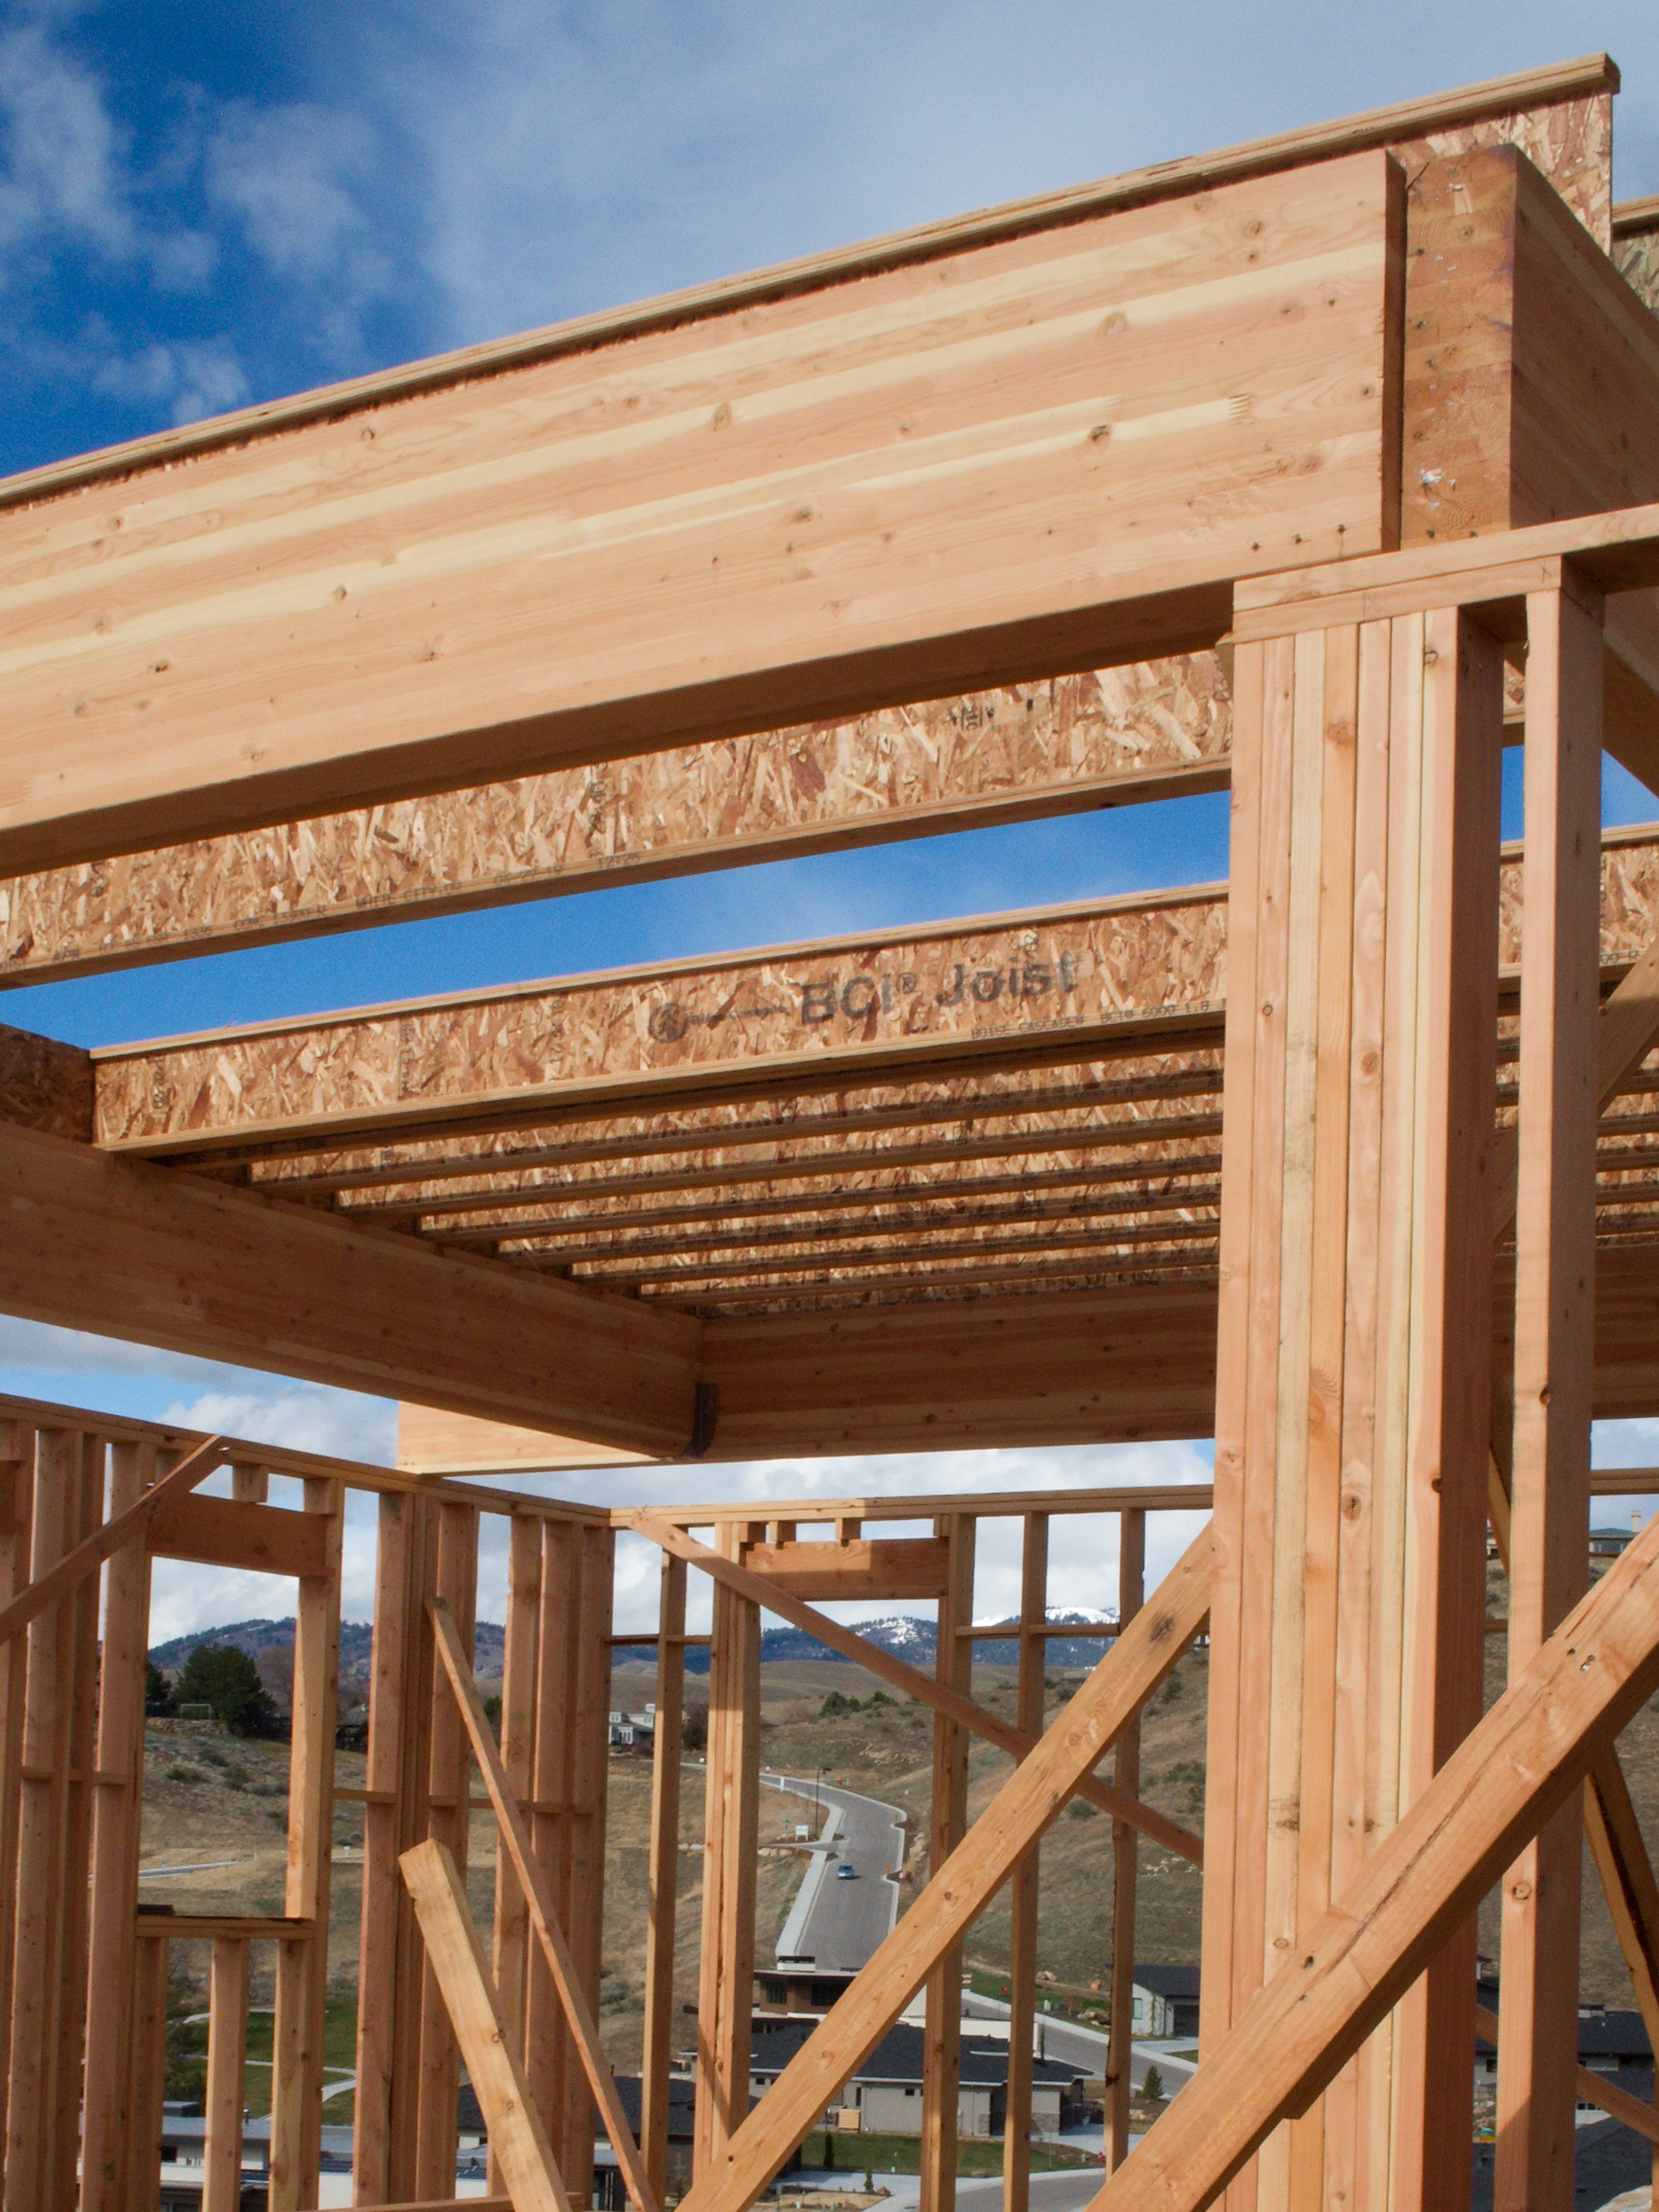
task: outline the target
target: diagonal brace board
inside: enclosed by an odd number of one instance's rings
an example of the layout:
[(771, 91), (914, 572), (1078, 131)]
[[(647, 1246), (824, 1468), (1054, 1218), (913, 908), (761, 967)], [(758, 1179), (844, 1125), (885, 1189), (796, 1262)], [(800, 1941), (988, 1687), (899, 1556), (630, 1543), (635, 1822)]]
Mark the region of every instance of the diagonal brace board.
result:
[(584, 2070), (616, 2154), (630, 2198), (640, 2212), (659, 2212), (628, 2123), (568, 1948), (545, 1889), (544, 1875), (535, 1859), (448, 1602), (435, 1597), (428, 1601), (438, 1653), (447, 1674), (489, 1796), (502, 1839), (523, 1889), (529, 1913), (578, 2048)]
[(1088, 2212), (1204, 2212), (1282, 2120), (1303, 2112), (1383, 2018), (1520, 1849), (1581, 1783), (1596, 1755), (1659, 1685), (1659, 1521), (1653, 1523), (1578, 1605), (1443, 1765), (1342, 1895), (1300, 1942), (1297, 1954), (1258, 1994), (1131, 2160), (1092, 2200)]
[(424, 1944), (485, 2119), (489, 2141), (515, 2212), (573, 2212), (540, 2120), (505, 2034), (483, 1954), (453, 1857), (443, 1844), (430, 1838), (402, 1855), (398, 1862), (412, 1899)]
[(925, 1889), (684, 2200), (683, 2212), (744, 2212), (847, 2079), (875, 2046), (939, 1958), (979, 1916), (1027, 1850), (1040, 1839), (1130, 1717), (1164, 1680), (1208, 1614), (1212, 1537), (1207, 1523), (1148, 1601), (978, 1818), (963, 1841), (933, 1874)]
[(0, 1612), (0, 1647), (21, 1633), (42, 1612), (68, 1594), (143, 1530), (160, 1509), (192, 1489), (223, 1463), (222, 1439), (216, 1435), (204, 1442), (130, 1505), (75, 1547), (48, 1572), (30, 1583)]
[[(774, 1579), (726, 1559), (651, 1510), (643, 1508), (626, 1516), (628, 1524), (678, 1557), (811, 1636), (1018, 1759), (1028, 1758), (1041, 1740), (1006, 1723), (964, 1696), (866, 1640), (780, 1587)], [(1203, 1863), (1202, 1840), (1128, 1794), (1086, 1774), (1078, 1783), (1076, 1793), (1197, 1867)]]

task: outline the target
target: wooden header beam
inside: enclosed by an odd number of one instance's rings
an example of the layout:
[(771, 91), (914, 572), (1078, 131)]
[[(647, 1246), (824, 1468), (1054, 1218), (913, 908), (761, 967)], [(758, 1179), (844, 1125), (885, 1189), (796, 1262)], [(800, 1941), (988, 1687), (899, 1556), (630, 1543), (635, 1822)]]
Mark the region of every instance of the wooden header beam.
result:
[[(0, 626), (9, 723), (0, 812), (0, 866), (12, 873), (903, 702), (1208, 646), (1226, 623), (1233, 577), (1391, 541), (1405, 185), (1398, 164), (1379, 151), (1012, 234), (914, 264), (797, 285), (793, 296), (688, 319), (658, 305), (638, 336), (601, 337), (459, 391), (441, 389), (187, 459), (0, 511)], [(1250, 225), (1248, 259), (1217, 246)]]

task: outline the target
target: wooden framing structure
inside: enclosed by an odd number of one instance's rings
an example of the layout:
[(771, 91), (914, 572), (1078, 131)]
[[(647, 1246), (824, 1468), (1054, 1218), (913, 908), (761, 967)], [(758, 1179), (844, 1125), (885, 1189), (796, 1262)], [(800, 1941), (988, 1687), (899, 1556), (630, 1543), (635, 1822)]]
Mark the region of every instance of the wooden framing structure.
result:
[[(371, 1468), (21, 1400), (0, 1402), (0, 2059), (5, 2212), (153, 2206), (169, 1950), (210, 1947), (205, 2212), (235, 2204), (252, 1947), (275, 1958), (271, 2212), (318, 2202), (342, 1546), (348, 1492), (379, 1498), (356, 2054), (355, 2202), (412, 2208), (451, 2196), (460, 2066), (487, 2112), (496, 2203), (572, 2212), (591, 2202), (596, 2113), (636, 2212), (665, 2202), (688, 1589), (713, 1586), (692, 2212), (745, 2212), (905, 2005), (926, 1990), (922, 2204), (951, 2212), (962, 1939), (1004, 1885), (1013, 1900), (1008, 2207), (1024, 2212), (1040, 1840), (1073, 1796), (1109, 1812), (1115, 1911), (1103, 2207), (1432, 2212), (1468, 2203), (1475, 1904), (1502, 1887), (1498, 2202), (1505, 2212), (1567, 2212), (1581, 1838), (1587, 1836), (1650, 2033), (1659, 2032), (1659, 1896), (1615, 1738), (1659, 1679), (1659, 1528), (1587, 1590), (1583, 1539), (1592, 1492), (1659, 1489), (1659, 1472), (1590, 1474), (1591, 1420), (1659, 1412), (1659, 828), (1601, 833), (1602, 751), (1659, 792), (1659, 204), (1611, 204), (1612, 64), (1599, 58), (1035, 201), (195, 427), (0, 483), (0, 982), (21, 982), (869, 842), (1229, 789), (1230, 881), (84, 1051), (0, 1030), (0, 1310), (400, 1399), (400, 1467)], [(802, 1626), (931, 1709), (934, 1738), (926, 1887), (763, 2100), (749, 2107), (762, 1615)], [(144, 1649), (154, 1556), (289, 1575), (298, 1589), (288, 1852), (279, 1916), (192, 1920), (137, 1909)], [(510, 1484), (557, 1468), (1214, 1437), (1215, 1486), (599, 1510)], [(599, 2028), (615, 1543), (626, 1532), (662, 1553), (640, 2141), (623, 2120)], [(1127, 2024), (1141, 1835), (1205, 1869), (1202, 2054), (1195, 2084), (1132, 2150)], [(1118, 1516), (1116, 1621), (1097, 1668), (1043, 1728), (1048, 1558), (1067, 1516)], [(1202, 1838), (1140, 1801), (1139, 1713), (1195, 1637), (1209, 1634), (1210, 1749)], [(1017, 1717), (973, 1694), (975, 1534), (987, 1517), (1022, 1524)], [(507, 1521), (507, 1659), (497, 1738), (470, 1668), (482, 1515)], [(938, 1666), (913, 1669), (822, 1608), (873, 1598), (937, 1608)], [(1506, 1691), (1482, 1716), (1488, 1528), (1510, 1577)], [(499, 1837), (489, 1944), (466, 1905), (474, 1809)], [(1149, 1590), (1148, 1525), (1200, 1509), (1212, 1517)], [(1525, 847), (1499, 845), (1501, 751), (1524, 749)], [(977, 1737), (1011, 1765), (969, 1823), (966, 1753)]]

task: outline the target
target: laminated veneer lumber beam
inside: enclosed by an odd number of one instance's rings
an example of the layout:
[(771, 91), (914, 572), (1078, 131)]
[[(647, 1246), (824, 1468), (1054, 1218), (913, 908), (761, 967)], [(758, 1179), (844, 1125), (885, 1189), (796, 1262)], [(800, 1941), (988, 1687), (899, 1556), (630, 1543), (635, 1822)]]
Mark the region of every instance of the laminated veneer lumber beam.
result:
[(419, 1395), (460, 1412), (523, 1420), (654, 1455), (683, 1452), (693, 1431), (697, 1323), (459, 1255), (435, 1254), (410, 1239), (356, 1228), (311, 1208), (292, 1206), (22, 1129), (0, 1126), (0, 1311), (389, 1395)]

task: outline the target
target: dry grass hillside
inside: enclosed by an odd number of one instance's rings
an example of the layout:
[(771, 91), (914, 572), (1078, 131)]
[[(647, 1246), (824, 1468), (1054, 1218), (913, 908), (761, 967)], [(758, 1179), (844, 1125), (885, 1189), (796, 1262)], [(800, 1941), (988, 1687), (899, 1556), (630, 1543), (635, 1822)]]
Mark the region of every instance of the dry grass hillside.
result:
[[(144, 1865), (191, 1869), (141, 1884), (142, 1900), (186, 1911), (273, 1912), (282, 1910), (287, 1749), (281, 1743), (238, 1741), (209, 1723), (152, 1720), (148, 1725), (143, 1841)], [(933, 1720), (926, 1709), (888, 1693), (866, 1672), (831, 1661), (798, 1660), (763, 1668), (763, 1759), (769, 1767), (837, 1781), (898, 1805), (909, 1817), (911, 1841), (902, 1894), (908, 1905), (924, 1879)], [(647, 1761), (617, 1758), (611, 1765), (602, 2026), (615, 2064), (636, 2067), (641, 2039), (650, 1777)], [(1085, 1989), (1109, 1968), (1112, 1889), (1109, 1822), (1075, 1802), (1043, 1841), (1039, 1969), (1062, 1983)], [(1144, 1717), (1142, 1787), (1152, 1803), (1191, 1826), (1202, 1826), (1207, 1654), (1189, 1653)], [(1138, 1951), (1140, 1958), (1195, 1963), (1199, 1956), (1201, 1884), (1195, 1870), (1165, 1852), (1141, 1846)], [(362, 1808), (342, 1804), (336, 1813), (331, 1960), (334, 2051), (349, 2052), (361, 1894)], [(703, 1775), (694, 1763), (684, 1772), (677, 1999), (689, 2049), (696, 1989)], [(1586, 1862), (1583, 2001), (1627, 2006), (1630, 1989), (1595, 1881)], [(1650, 1705), (1627, 1729), (1620, 1749), (1648, 1835), (1659, 1842), (1659, 1711)], [(757, 1954), (769, 1957), (800, 1875), (800, 1859), (776, 1848), (762, 1856), (758, 1882)], [(493, 1917), (494, 1824), (478, 1814), (471, 1824), (468, 1888), (481, 1928)], [(969, 1935), (969, 1964), (994, 1973), (1006, 1966), (1007, 1911), (996, 1903)], [(977, 1743), (970, 1754), (970, 1808), (976, 1816), (1011, 1769), (1007, 1759)], [(799, 1800), (769, 1791), (763, 1799), (761, 1837), (775, 1846), (801, 1815)], [(976, 1669), (975, 1696), (1012, 1718), (1015, 1702), (1012, 1669)], [(614, 1702), (638, 1706), (653, 1694), (649, 1672), (628, 1667), (615, 1675)], [(1488, 1699), (1502, 1690), (1504, 1644), (1494, 1636), (1487, 1650)], [(1497, 1911), (1490, 1899), (1480, 1914), (1480, 1949), (1497, 1954)], [(204, 1990), (206, 1947), (179, 1946), (181, 1961)], [(341, 1752), (337, 1776), (343, 1786), (362, 1784), (362, 1754)], [(270, 2004), (270, 1956), (257, 1954), (255, 2005)], [(1081, 1677), (1053, 1676), (1046, 1702), (1055, 1711)], [(861, 1708), (826, 1718), (821, 1710), (832, 1691)], [(1493, 1569), (1491, 1612), (1505, 1611), (1503, 1582)], [(706, 1680), (687, 1685), (693, 1708), (707, 1695)], [(331, 2117), (349, 2118), (349, 2099), (331, 2106)]]

